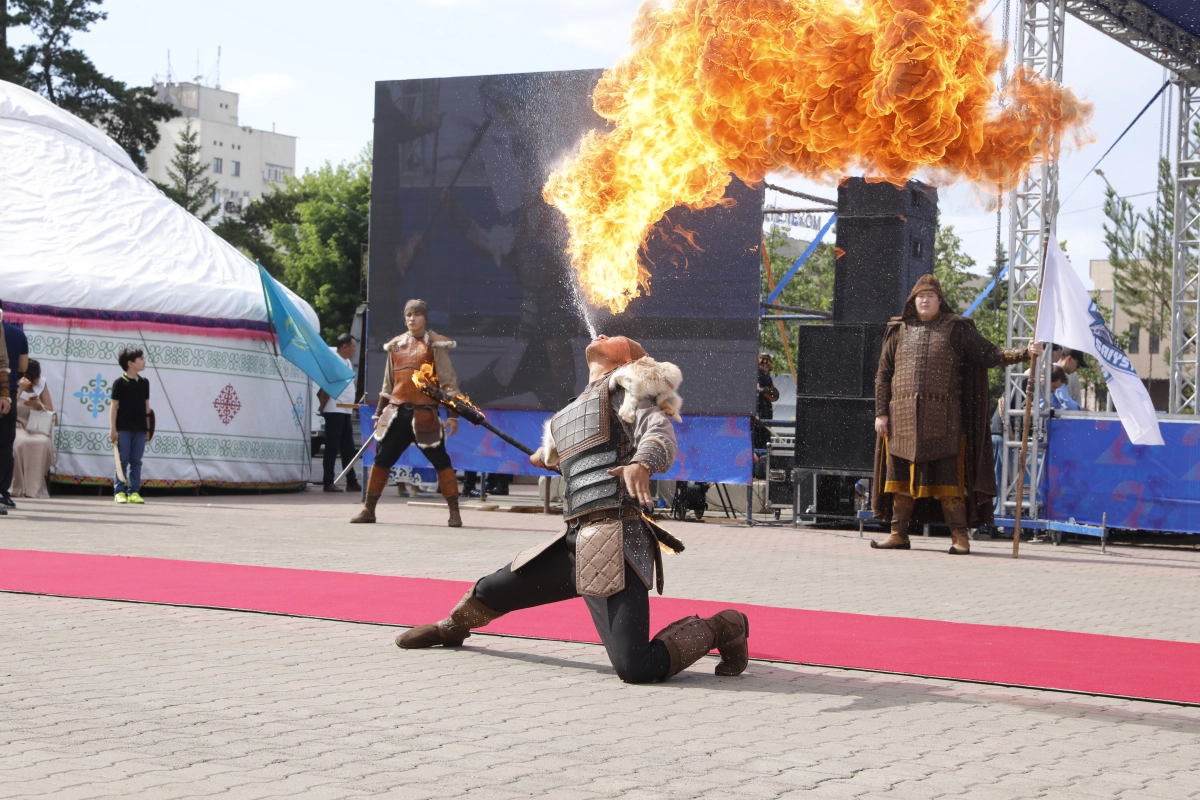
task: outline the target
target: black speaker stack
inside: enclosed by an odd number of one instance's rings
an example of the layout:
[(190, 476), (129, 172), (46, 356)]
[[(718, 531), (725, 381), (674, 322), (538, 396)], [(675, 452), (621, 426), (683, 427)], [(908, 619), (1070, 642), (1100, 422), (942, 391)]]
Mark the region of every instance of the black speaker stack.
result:
[[(798, 325), (797, 352), (796, 470), (849, 474), (871, 472), (874, 448), (874, 382), (887, 320), (899, 314), (914, 282), (922, 275), (933, 272), (937, 213), (937, 189), (912, 180), (903, 189), (889, 183), (869, 182), (861, 178), (847, 178), (839, 185), (833, 316), (831, 325)], [(796, 481), (802, 497), (814, 493), (799, 482), (808, 479), (801, 475)]]

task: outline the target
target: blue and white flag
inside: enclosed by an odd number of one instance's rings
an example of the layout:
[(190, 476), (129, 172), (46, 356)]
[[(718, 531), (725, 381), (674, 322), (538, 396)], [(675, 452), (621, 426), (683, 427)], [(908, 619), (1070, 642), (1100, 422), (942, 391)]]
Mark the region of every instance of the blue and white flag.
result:
[(1147, 390), (1124, 352), (1120, 349), (1097, 308), (1052, 232), (1043, 276), (1036, 339), (1089, 353), (1097, 359), (1121, 421), (1131, 442), (1138, 445), (1164, 445), (1155, 411)]
[(275, 330), (281, 355), (302, 371), (332, 397), (338, 397), (355, 378), (354, 372), (325, 343), (305, 318), (288, 298), (284, 288), (259, 264), (260, 275), (267, 304), (268, 316)]

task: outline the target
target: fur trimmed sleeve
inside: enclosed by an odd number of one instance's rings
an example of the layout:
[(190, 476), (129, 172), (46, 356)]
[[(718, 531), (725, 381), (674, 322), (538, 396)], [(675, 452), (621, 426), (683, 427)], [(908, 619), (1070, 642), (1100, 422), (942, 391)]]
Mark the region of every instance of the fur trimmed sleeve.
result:
[(543, 464), (549, 468), (556, 467), (559, 462), (559, 454), (553, 436), (551, 429), (551, 424), (553, 416), (545, 421), (543, 429), (542, 445), (537, 452), (540, 454)]
[(644, 400), (637, 409), (634, 430), (635, 454), (630, 461), (643, 463), (652, 475), (666, 473), (674, 463), (678, 448), (673, 425), (666, 412), (662, 408)]

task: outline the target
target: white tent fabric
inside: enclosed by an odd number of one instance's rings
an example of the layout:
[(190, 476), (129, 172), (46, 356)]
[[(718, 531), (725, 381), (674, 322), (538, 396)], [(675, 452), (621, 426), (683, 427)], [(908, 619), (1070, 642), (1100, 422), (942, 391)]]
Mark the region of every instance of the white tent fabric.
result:
[[(135, 166), (121, 147), (100, 130), (66, 112), (36, 94), (14, 84), (0, 82), (0, 297), (31, 304), (119, 311), (131, 310), (208, 318), (267, 321), (260, 279), (253, 263), (158, 190)], [(317, 330), (320, 324), (311, 306), (293, 295), (294, 301)]]
[[(256, 487), (302, 486), (309, 478), (310, 387), (305, 375), (275, 354), (263, 325), (268, 319), (257, 267), (144, 178), (123, 150), (102, 132), (22, 87), (0, 81), (0, 297), (6, 302), (5, 320), (24, 325), (31, 357), (41, 362), (58, 415), (56, 479), (90, 483), (111, 481), (114, 463), (108, 438), (109, 392), (121, 373), (115, 357), (123, 346), (145, 348), (158, 432), (146, 452), (143, 480), (151, 484)], [(318, 330), (320, 322), (310, 306), (293, 294), (293, 302)]]

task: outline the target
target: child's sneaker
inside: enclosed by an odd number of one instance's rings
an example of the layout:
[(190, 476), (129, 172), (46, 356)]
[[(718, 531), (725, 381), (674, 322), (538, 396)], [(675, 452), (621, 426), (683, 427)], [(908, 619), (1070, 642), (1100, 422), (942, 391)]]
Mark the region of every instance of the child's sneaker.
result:
[(128, 502), (134, 504), (144, 504), (144, 500), (138, 492), (133, 492), (128, 495)]
[(127, 494), (118, 492), (116, 493), (114, 498), (116, 503), (120, 504), (124, 504), (129, 502), (129, 498)]

